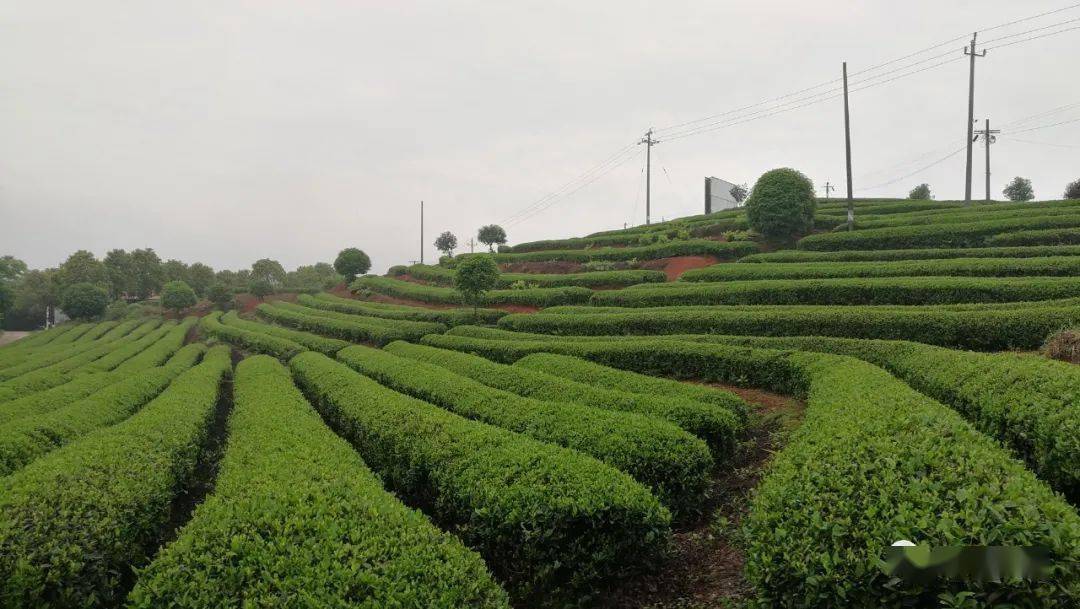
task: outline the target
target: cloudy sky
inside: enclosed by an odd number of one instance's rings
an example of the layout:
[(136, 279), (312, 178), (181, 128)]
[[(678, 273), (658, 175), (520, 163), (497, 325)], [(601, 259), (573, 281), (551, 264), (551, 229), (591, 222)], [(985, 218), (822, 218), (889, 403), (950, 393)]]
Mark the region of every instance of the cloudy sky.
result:
[[(287, 268), (332, 259), (340, 248), (357, 245), (370, 253), (377, 270), (419, 258), (418, 201), (427, 202), (427, 260), (436, 232), (451, 229), (463, 243), (483, 223), (504, 223), (513, 242), (573, 235), (644, 222), (643, 147), (630, 146), (650, 126), (660, 129), (653, 159), (653, 217), (700, 214), (704, 175), (750, 183), (771, 167), (792, 166), (810, 175), (819, 189), (844, 181), (841, 99), (829, 99), (845, 59), (851, 71), (854, 168), (857, 196), (903, 196), (918, 182), (929, 182), (938, 198), (963, 197), (963, 152), (907, 178), (964, 145), (968, 67), (961, 50), (971, 32), (1070, 5), (1064, 0), (894, 1), (880, 0), (636, 2), (604, 1), (433, 2), (338, 0), (55, 1), (0, 0), (0, 254), (14, 254), (35, 267), (56, 265), (75, 249), (154, 247), (163, 257), (205, 262), (217, 268), (241, 268), (262, 257), (278, 258)], [(976, 117), (1001, 126), (1070, 104), (1078, 105), (1021, 123), (1011, 131), (1080, 118), (1080, 29), (993, 50), (998, 45), (1080, 25), (1080, 6), (981, 34), (992, 50), (977, 65)], [(992, 149), (995, 195), (1014, 174), (1030, 177), (1038, 198), (1059, 198), (1067, 182), (1080, 177), (1080, 121), (1003, 137)], [(983, 152), (976, 153), (975, 193), (983, 197)], [(722, 114), (818, 85), (822, 87), (763, 106)], [(863, 74), (858, 72), (930, 47), (926, 52)], [(718, 114), (712, 121), (663, 129)], [(567, 196), (541, 200), (562, 187)]]

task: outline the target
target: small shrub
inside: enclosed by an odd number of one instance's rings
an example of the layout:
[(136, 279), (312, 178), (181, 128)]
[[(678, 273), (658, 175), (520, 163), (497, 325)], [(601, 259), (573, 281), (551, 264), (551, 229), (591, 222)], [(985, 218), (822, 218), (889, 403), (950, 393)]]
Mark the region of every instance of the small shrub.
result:
[(198, 299), (193, 289), (186, 283), (182, 281), (173, 281), (164, 285), (161, 294), (161, 303), (162, 307), (174, 310), (178, 318), (183, 310), (195, 305)]
[(816, 201), (812, 182), (802, 173), (790, 168), (782, 168), (768, 171), (760, 177), (745, 204), (747, 217), (752, 228), (760, 232), (768, 239), (776, 241), (789, 241), (810, 231), (813, 226)]
[(1017, 176), (1004, 188), (1003, 193), (1010, 201), (1029, 201), (1033, 199), (1034, 195), (1031, 180)]
[(1071, 327), (1062, 330), (1049, 337), (1043, 346), (1043, 352), (1047, 357), (1068, 362), (1075, 364), (1080, 364), (1080, 327)]
[(1080, 179), (1066, 185), (1066, 189), (1063, 197), (1065, 199), (1080, 199)]
[(109, 298), (107, 292), (97, 285), (89, 283), (78, 283), (69, 287), (64, 291), (61, 302), (61, 309), (71, 318), (81, 320), (87, 320), (95, 318), (103, 314), (109, 303)]
[(929, 200), (933, 198), (929, 184), (923, 183), (911, 190), (909, 194), (908, 198), (912, 200)]

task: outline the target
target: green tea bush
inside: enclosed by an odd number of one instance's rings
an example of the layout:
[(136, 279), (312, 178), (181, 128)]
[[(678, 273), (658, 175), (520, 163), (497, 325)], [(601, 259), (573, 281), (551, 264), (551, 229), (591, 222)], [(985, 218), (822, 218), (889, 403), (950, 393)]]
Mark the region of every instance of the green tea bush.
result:
[(1047, 246), (1080, 245), (1080, 228), (1054, 228), (1041, 230), (1023, 230), (1007, 232), (994, 235), (986, 239), (986, 245), (991, 246)]
[(695, 305), (792, 305), (805, 304), (872, 305), (907, 305), (1051, 300), (1080, 296), (1080, 276), (1071, 277), (887, 277), (820, 279), (773, 279), (753, 281), (725, 281), (713, 283), (689, 283), (677, 282), (658, 286), (595, 293), (590, 302), (595, 306), (636, 307), (690, 306)]
[(190, 316), (177, 323), (167, 323), (133, 343), (112, 352), (87, 366), (87, 371), (104, 371), (115, 370), (121, 372), (133, 372), (160, 365), (170, 357), (184, 345), (188, 336), (198, 323), (198, 317)]
[(777, 279), (793, 279), (859, 277), (971, 276), (988, 277), (1066, 276), (1071, 278), (1080, 275), (1080, 256), (1048, 256), (1032, 258), (961, 258), (957, 259), (850, 262), (769, 263), (749, 264), (719, 264), (704, 268), (687, 270), (681, 277), (681, 281), (696, 282)]
[[(575, 287), (557, 287), (559, 288), (507, 289), (497, 289), (488, 291), (484, 296), (483, 306), (510, 304), (544, 307), (562, 304), (585, 303), (593, 292), (589, 288)], [(394, 297), (432, 303), (463, 304), (462, 296), (452, 288), (422, 285), (412, 282), (384, 277), (366, 276), (357, 279), (350, 288), (355, 291), (365, 288), (373, 292)]]
[(1080, 256), (1080, 246), (1057, 246), (954, 248), (904, 249), (896, 250), (846, 250), (831, 252), (823, 252), (796, 250), (784, 250), (768, 253), (756, 254), (742, 258), (738, 262), (762, 263), (840, 262), (970, 258), (1022, 258), (1052, 256)]
[(812, 229), (816, 205), (813, 184), (803, 173), (790, 168), (780, 168), (766, 172), (758, 179), (745, 203), (745, 210), (750, 227), (770, 240), (787, 241), (807, 233)]
[(951, 406), (983, 432), (1002, 441), (1026, 461), (1035, 473), (1075, 504), (1080, 498), (1080, 368), (1030, 355), (962, 352), (905, 341), (883, 341), (813, 337), (772, 338), (695, 336), (685, 339), (777, 349), (793, 349), (852, 356), (882, 367), (920, 392)]
[(883, 249), (981, 247), (1000, 245), (1010, 245), (1057, 244), (1048, 242), (1036, 243), (1025, 243), (990, 241), (994, 235), (1020, 230), (1080, 227), (1080, 215), (1068, 215), (1027, 218), (1021, 218), (952, 224), (908, 226), (900, 226), (844, 232), (809, 235), (798, 241), (797, 248), (801, 250), (830, 251), (853, 249)]
[(664, 392), (627, 392), (612, 383), (598, 387), (590, 381), (577, 382), (544, 370), (511, 367), (468, 354), (404, 342), (396, 342), (384, 347), (388, 352), (437, 365), (492, 387), (527, 397), (555, 402), (570, 402), (607, 410), (638, 413), (666, 420), (705, 440), (718, 458), (728, 455), (746, 419), (747, 406), (732, 393), (716, 391), (718, 399), (703, 402)]
[[(707, 381), (747, 384), (804, 397), (807, 402), (806, 419), (783, 451), (773, 460), (752, 501), (745, 523), (747, 574), (761, 602), (773, 607), (836, 607), (935, 606), (939, 593), (969, 591), (979, 603), (1010, 603), (1021, 607), (1066, 606), (1080, 590), (1080, 576), (1074, 566), (1080, 557), (1080, 519), (1074, 509), (988, 437), (975, 430), (956, 413), (911, 388), (874, 365), (849, 357), (648, 339), (613, 342), (502, 341), (433, 334), (424, 343), (513, 359), (532, 352), (556, 352), (638, 372), (695, 378)], [(920, 587), (891, 587), (878, 565), (884, 549), (900, 538), (939, 547), (949, 545), (1040, 545), (1048, 547), (1058, 564), (1045, 580), (978, 584), (939, 579)]]
[[(649, 270), (614, 270), (590, 272), (557, 274), (521, 273), (500, 273), (497, 288), (509, 289), (518, 284), (531, 288), (543, 288), (577, 286), (590, 288), (607, 287), (623, 287), (643, 283), (666, 282), (666, 274), (661, 271)], [(441, 267), (417, 264), (408, 267), (408, 273), (411, 277), (437, 285), (449, 287), (453, 285), (454, 271)]]
[(0, 429), (0, 476), (7, 475), (50, 451), (65, 445), (96, 429), (119, 422), (131, 415), (167, 387), (176, 376), (195, 365), (205, 351), (204, 345), (193, 344), (183, 348), (164, 366), (147, 370), (101, 389), (85, 398), (49, 412), (22, 417)]
[(257, 308), (257, 313), (266, 319), (302, 330), (353, 342), (369, 342), (380, 345), (397, 340), (416, 338), (427, 333), (445, 331), (446, 327), (437, 323), (394, 320), (349, 314), (282, 303), (268, 304), (264, 303)]
[(632, 309), (625, 312), (587, 315), (548, 314), (510, 315), (501, 319), (498, 324), (503, 329), (550, 334), (583, 335), (625, 334), (648, 335), (709, 333), (772, 336), (815, 335), (862, 338), (907, 339), (929, 344), (976, 350), (1036, 349), (1048, 334), (1059, 328), (1080, 321), (1080, 310), (1076, 307), (1039, 307), (1011, 310), (946, 311), (940, 310), (914, 311), (851, 306), (826, 308), (819, 310), (742, 310), (728, 311), (721, 309), (668, 311), (663, 308)]
[(253, 606), (386, 607), (478, 608), (491, 609), (508, 607), (505, 593), (493, 582), (482, 560), (449, 534), (439, 531), (420, 513), (406, 507), (386, 491), (352, 448), (328, 429), (293, 384), (287, 370), (268, 356), (254, 356), (241, 361), (236, 370), (234, 406), (229, 422), (229, 437), (212, 494), (197, 508), (191, 520), (139, 575), (128, 606), (147, 609), (165, 606), (204, 609), (232, 606), (240, 599)]
[(1042, 202), (985, 204), (957, 209), (935, 210), (862, 218), (856, 217), (855, 230), (895, 226), (959, 223), (1009, 219), (1066, 215), (1076, 215), (1080, 210), (1080, 206), (1074, 201), (1046, 201)]
[(437, 309), (356, 300), (323, 293), (310, 296), (299, 296), (297, 302), (307, 307), (382, 318), (441, 323), (448, 326), (481, 323), (494, 323), (508, 312), (494, 309), (479, 309), (475, 312), (471, 308)]
[(676, 518), (699, 514), (713, 463), (709, 450), (704, 442), (668, 422), (629, 412), (613, 412), (573, 402), (540, 400), (493, 388), (441, 366), (396, 355), (390, 352), (355, 345), (340, 352), (337, 358), (352, 368), (390, 388), (436, 405), (467, 418), (480, 421), (545, 442), (577, 450), (627, 473), (651, 489)]
[(233, 327), (250, 332), (268, 335), (296, 343), (307, 349), (314, 350), (332, 356), (338, 351), (350, 345), (347, 341), (324, 337), (312, 333), (289, 329), (284, 327), (241, 319), (237, 313), (233, 311), (220, 316), (220, 322), (226, 326)]
[[(617, 247), (574, 250), (556, 250), (521, 253), (500, 253), (493, 256), (498, 263), (561, 261), (573, 262), (648, 260), (680, 256), (713, 256), (720, 260), (734, 260), (760, 251), (759, 246), (751, 242), (742, 242), (726, 243), (708, 239), (691, 239), (634, 247)], [(457, 258), (464, 258), (471, 254), (462, 254)]]
[(649, 491), (629, 476), (580, 453), (466, 419), (435, 406), (395, 392), (322, 355), (305, 352), (289, 362), (295, 379), (333, 428), (355, 445), (362, 458), (393, 491), (431, 514), (440, 527), (458, 535), (467, 545), (478, 550), (503, 584), (523, 606), (556, 605), (584, 601), (600, 592), (599, 586), (615, 578), (630, 576), (656, 566), (668, 548), (670, 514)]
[(168, 388), (128, 420), (99, 431), (39, 459), (10, 476), (0, 479), (0, 597), (5, 607), (58, 607), (115, 606), (120, 602), (131, 567), (145, 564), (169, 521), (172, 499), (194, 470), (218, 401), (219, 387), (231, 366), (227, 347), (211, 348), (201, 364), (181, 374)]
[(268, 354), (286, 360), (299, 353), (308, 349), (304, 346), (292, 340), (262, 332), (256, 332), (233, 325), (226, 325), (221, 322), (222, 313), (214, 312), (203, 317), (199, 324), (200, 331), (207, 335), (246, 351)]

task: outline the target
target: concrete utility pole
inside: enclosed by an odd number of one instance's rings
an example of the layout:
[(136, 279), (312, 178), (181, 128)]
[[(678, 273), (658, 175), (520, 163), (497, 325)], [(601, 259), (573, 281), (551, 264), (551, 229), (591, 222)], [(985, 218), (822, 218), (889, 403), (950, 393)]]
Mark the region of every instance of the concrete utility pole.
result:
[(986, 202), (991, 201), (991, 184), (990, 157), (990, 145), (996, 142), (995, 134), (1000, 133), (1000, 130), (990, 130), (990, 120), (985, 118), (985, 128), (982, 130), (976, 130), (974, 140), (977, 140), (981, 135), (984, 139), (985, 153), (986, 161), (985, 176)]
[(843, 62), (844, 113), (845, 131), (846, 161), (847, 199), (847, 224), (848, 230), (853, 230), (854, 218), (851, 151), (850, 124), (848, 89), (847, 64)]
[(474, 253), (475, 243), (475, 239), (471, 236), (468, 244), (470, 248), (470, 253)]
[(646, 225), (650, 225), (651, 201), (651, 147), (660, 142), (652, 138), (653, 129), (651, 127), (646, 133), (645, 137), (640, 140), (638, 144), (647, 144), (646, 186)]
[(830, 197), (830, 193), (831, 191), (836, 189), (836, 187), (832, 186), (830, 182), (826, 182), (825, 188), (826, 194), (826, 198), (829, 199)]
[(969, 81), (969, 89), (967, 135), (966, 174), (965, 187), (965, 205), (971, 205), (973, 148), (974, 138), (974, 119), (973, 112), (974, 108), (975, 62), (976, 57), (985, 57), (987, 51), (983, 50), (980, 54), (976, 52), (976, 45), (977, 31), (973, 35), (970, 47), (965, 47), (964, 54), (970, 56)]
[(424, 203), (422, 200), (420, 203), (420, 264), (423, 264), (424, 260)]

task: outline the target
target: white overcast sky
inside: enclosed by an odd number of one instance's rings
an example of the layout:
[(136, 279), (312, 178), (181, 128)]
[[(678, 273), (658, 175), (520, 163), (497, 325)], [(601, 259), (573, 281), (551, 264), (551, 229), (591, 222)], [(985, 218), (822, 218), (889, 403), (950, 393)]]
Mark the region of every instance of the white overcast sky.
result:
[[(13, 254), (35, 267), (55, 266), (73, 250), (154, 247), (162, 257), (239, 269), (264, 256), (280, 260), (288, 268), (332, 259), (342, 247), (359, 246), (372, 256), (375, 271), (419, 257), (418, 201), (426, 200), (427, 260), (437, 256), (430, 244), (439, 231), (452, 230), (463, 244), (484, 223), (499, 222), (597, 164), (652, 126), (659, 128), (731, 110), (838, 78), (843, 59), (854, 72), (993, 25), (1067, 6), (1066, 0), (941, 0), (695, 1), (530, 1), (448, 2), (296, 0), (292, 1), (0, 0), (0, 254)], [(938, 198), (962, 197), (964, 154), (886, 188), (863, 190), (921, 168), (964, 144), (968, 66), (963, 60), (851, 95), (856, 196), (904, 196), (915, 183), (929, 182)], [(701, 213), (704, 175), (751, 183), (767, 169), (788, 165), (804, 171), (818, 186), (843, 183), (842, 102), (831, 100), (791, 112), (661, 144), (653, 149), (653, 218)], [(1080, 100), (1080, 35), (1080, 30), (995, 50), (977, 64), (976, 116), (1003, 124)], [(637, 157), (524, 222), (507, 227), (512, 241), (568, 236), (644, 222), (642, 158)], [(1002, 140), (992, 148), (995, 195), (1014, 174), (1032, 178), (1038, 198), (1059, 198), (1067, 182), (1080, 177), (1080, 122), (1015, 135), (1039, 144)], [(1080, 18), (1078, 8), (982, 35), (988, 39)], [(1024, 125), (1035, 126), (1080, 117), (1079, 106)], [(983, 196), (983, 150), (977, 147), (975, 193)], [(910, 61), (963, 49), (960, 39)]]

